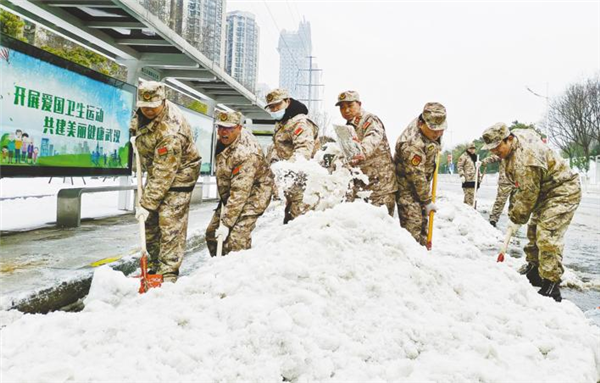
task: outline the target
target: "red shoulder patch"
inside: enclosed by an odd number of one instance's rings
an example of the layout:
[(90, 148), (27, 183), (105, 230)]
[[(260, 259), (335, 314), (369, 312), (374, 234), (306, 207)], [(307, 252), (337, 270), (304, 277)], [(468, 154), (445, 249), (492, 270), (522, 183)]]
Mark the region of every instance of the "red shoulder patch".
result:
[(294, 135), (298, 135), (302, 133), (303, 132), (303, 128), (302, 127), (298, 127), (294, 132)]
[(411, 160), (411, 164), (414, 166), (418, 166), (421, 162), (422, 160), (421, 156), (415, 154), (412, 158)]
[(238, 174), (239, 173), (241, 169), (241, 165), (240, 165), (236, 167), (235, 167), (232, 172), (232, 176), (233, 174), (234, 176)]
[(372, 124), (370, 123), (372, 122), (368, 121), (364, 124), (363, 129), (367, 130), (366, 129)]
[(161, 156), (166, 155), (168, 153), (168, 149), (166, 147), (162, 147), (157, 149), (157, 153)]

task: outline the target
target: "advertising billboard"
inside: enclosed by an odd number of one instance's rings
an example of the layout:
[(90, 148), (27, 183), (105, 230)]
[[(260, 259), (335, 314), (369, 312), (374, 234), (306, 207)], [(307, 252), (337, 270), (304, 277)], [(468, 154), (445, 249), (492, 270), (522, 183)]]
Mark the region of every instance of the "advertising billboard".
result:
[(213, 142), (215, 138), (214, 122), (213, 118), (207, 116), (182, 106), (179, 106), (185, 118), (189, 123), (194, 136), (194, 140), (197, 147), (202, 158), (201, 174), (208, 175), (212, 174), (213, 149), (214, 147)]
[(0, 177), (11, 177), (113, 175), (131, 175), (131, 154), (129, 142), (129, 126), (135, 98), (135, 87), (131, 85), (74, 63), (7, 36), (1, 34), (0, 51), (1, 91), (0, 96), (0, 147), (2, 151), (0, 166)]

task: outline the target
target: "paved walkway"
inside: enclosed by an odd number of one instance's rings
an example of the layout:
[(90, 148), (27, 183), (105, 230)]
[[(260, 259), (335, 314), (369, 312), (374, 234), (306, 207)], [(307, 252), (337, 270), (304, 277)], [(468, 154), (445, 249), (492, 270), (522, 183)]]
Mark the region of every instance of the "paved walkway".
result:
[[(73, 303), (86, 293), (95, 267), (106, 263), (128, 274), (137, 268), (137, 258), (140, 250), (138, 225), (133, 214), (126, 214), (107, 218), (85, 220), (80, 227), (67, 229), (51, 227), (5, 234), (0, 237), (0, 310), (14, 307), (31, 312), (44, 312)], [(203, 253), (196, 251), (204, 246), (204, 232), (217, 202), (204, 202), (192, 206), (190, 211), (187, 253), (181, 272), (185, 274), (203, 260)]]

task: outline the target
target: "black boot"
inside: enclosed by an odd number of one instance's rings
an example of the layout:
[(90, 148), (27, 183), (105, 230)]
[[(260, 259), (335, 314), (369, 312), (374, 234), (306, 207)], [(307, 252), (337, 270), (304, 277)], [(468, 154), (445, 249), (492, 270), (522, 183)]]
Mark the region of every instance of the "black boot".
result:
[(496, 227), (496, 223), (497, 225), (496, 221), (490, 221), (490, 224), (494, 227)]
[(556, 302), (561, 302), (562, 298), (559, 287), (561, 281), (553, 282), (546, 279), (542, 279), (542, 286), (538, 293), (544, 296), (552, 297)]
[(538, 269), (538, 265), (534, 263), (530, 262), (520, 268), (519, 271), (520, 274), (525, 275), (531, 284), (536, 287), (542, 287), (542, 279), (539, 274)]

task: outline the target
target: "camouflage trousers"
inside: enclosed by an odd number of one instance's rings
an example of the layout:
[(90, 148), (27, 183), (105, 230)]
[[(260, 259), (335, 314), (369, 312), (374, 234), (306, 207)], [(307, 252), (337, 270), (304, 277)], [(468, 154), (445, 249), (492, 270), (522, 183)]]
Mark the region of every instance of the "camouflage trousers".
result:
[(146, 244), (149, 256), (149, 270), (158, 274), (162, 274), (165, 281), (175, 282), (178, 278), (180, 266), (182, 262), (185, 250), (186, 242), (189, 209), (192, 192), (168, 192), (159, 207), (157, 211), (151, 211), (145, 224)]
[(419, 243), (425, 247), (427, 243), (428, 218), (420, 201), (416, 199), (410, 191), (400, 190), (398, 194), (397, 204), (398, 208), (398, 213), (401, 227), (407, 230), (415, 239)]
[(463, 202), (468, 205), (471, 206), (473, 206), (475, 195), (475, 188), (464, 188), (463, 186), (464, 197)]
[(375, 206), (386, 206), (389, 215), (393, 217), (396, 209), (396, 192), (386, 194), (369, 198), (369, 202)]
[(286, 224), (290, 221), (304, 214), (310, 210), (313, 210), (315, 206), (308, 204), (303, 202), (303, 190), (290, 193), (285, 193), (286, 204), (285, 207), (284, 224)]
[(547, 199), (541, 203), (541, 208), (535, 209), (529, 222), (527, 231), (527, 235), (529, 242), (524, 248), (527, 262), (537, 264), (539, 273), (542, 278), (555, 282), (560, 281), (564, 268), (562, 264), (562, 256), (564, 247), (563, 238), (578, 206), (581, 198), (581, 193), (574, 195)]
[(498, 222), (500, 215), (501, 215), (507, 200), (513, 187), (512, 184), (498, 184), (497, 195), (489, 218), (490, 222)]
[[(228, 236), (223, 244), (222, 256), (231, 252), (243, 250), (251, 248), (252, 240), (251, 235), (256, 225), (257, 220), (260, 216), (256, 215), (243, 216), (243, 214), (235, 223), (233, 227), (231, 228)], [(217, 241), (215, 233), (220, 224), (220, 207), (215, 212), (206, 230), (206, 242), (210, 255), (214, 257), (217, 253)]]

